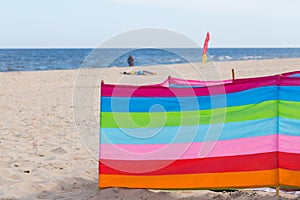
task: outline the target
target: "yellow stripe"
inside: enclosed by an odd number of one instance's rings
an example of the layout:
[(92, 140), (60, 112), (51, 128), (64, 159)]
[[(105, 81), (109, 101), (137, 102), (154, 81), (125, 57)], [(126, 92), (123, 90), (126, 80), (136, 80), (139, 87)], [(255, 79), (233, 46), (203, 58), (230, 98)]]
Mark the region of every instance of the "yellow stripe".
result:
[(214, 173), (193, 174), (175, 175), (167, 175), (145, 176), (119, 175), (99, 175), (99, 188), (114, 187), (141, 188), (165, 189), (194, 188), (247, 188), (251, 187), (272, 186), (277, 186), (277, 181), (276, 177), (279, 169), (274, 169), (272, 170), (268, 170), (245, 172), (236, 172)]
[(280, 185), (290, 186), (299, 187), (300, 187), (300, 171), (289, 170), (283, 169), (279, 169), (279, 181)]

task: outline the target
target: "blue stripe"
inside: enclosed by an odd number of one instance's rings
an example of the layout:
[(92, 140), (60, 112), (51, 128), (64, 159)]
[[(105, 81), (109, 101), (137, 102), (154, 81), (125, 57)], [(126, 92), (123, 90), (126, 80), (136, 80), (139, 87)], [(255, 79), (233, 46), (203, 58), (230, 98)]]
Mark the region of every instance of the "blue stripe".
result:
[(300, 72), (299, 74), (294, 74), (287, 77), (300, 77)]
[[(132, 97), (101, 97), (101, 112), (166, 112), (187, 111), (200, 110), (204, 110), (216, 108), (220, 108), (234, 106), (239, 106), (249, 104), (254, 104), (270, 100), (277, 100), (277, 86), (268, 86), (264, 87), (256, 88), (240, 92), (218, 95), (207, 96), (193, 97), (177, 97), (154, 98)], [(283, 90), (281, 94), (282, 98), (292, 98), (292, 95), (288, 94)]]
[(197, 88), (206, 87), (204, 86), (197, 86), (185, 85), (181, 84), (183, 85), (177, 84), (169, 84), (169, 87), (172, 88)]
[(162, 144), (179, 143), (200, 142), (207, 141), (226, 140), (242, 138), (247, 138), (261, 136), (271, 135), (276, 133), (276, 126), (277, 118), (269, 118), (267, 119), (253, 120), (249, 121), (239, 122), (234, 122), (222, 124), (201, 125), (197, 126), (166, 127), (158, 128), (136, 128), (132, 129), (128, 128), (124, 129), (114, 128), (101, 128), (100, 139), (100, 143), (107, 144)]
[(279, 118), (279, 133), (284, 135), (295, 136), (300, 136), (300, 120), (298, 119), (283, 118)]
[(300, 102), (300, 86), (280, 86), (279, 89), (280, 100), (293, 101)]

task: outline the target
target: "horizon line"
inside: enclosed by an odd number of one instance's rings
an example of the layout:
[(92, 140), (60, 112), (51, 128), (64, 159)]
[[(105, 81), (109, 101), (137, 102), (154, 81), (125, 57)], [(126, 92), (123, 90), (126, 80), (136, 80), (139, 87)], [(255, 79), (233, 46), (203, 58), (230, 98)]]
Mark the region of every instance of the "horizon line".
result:
[[(149, 49), (203, 49), (200, 47), (142, 47), (144, 48), (136, 47), (104, 47), (106, 48), (98, 47), (0, 47), (0, 50), (9, 49), (98, 49), (96, 48), (103, 49), (144, 49), (142, 48)], [(292, 48), (300, 48), (300, 46), (284, 46), (286, 47), (280, 46), (238, 46), (232, 46), (234, 47), (226, 46), (219, 46), (215, 47), (209, 47), (209, 49), (224, 49), (228, 48), (232, 49), (247, 48), (270, 48), (270, 49), (275, 48), (287, 48), (285, 49)]]

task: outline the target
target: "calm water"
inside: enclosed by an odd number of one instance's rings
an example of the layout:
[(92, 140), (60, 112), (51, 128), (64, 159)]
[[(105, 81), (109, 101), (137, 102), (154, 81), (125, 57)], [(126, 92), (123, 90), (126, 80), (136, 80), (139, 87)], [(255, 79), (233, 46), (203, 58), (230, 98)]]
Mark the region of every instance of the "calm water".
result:
[[(132, 55), (135, 59), (135, 65), (138, 66), (152, 65), (171, 64), (191, 62), (201, 62), (201, 49), (168, 49), (164, 50), (158, 49), (141, 49), (137, 50), (123, 49), (99, 49), (95, 50), (91, 49), (0, 49), (0, 72), (13, 71), (26, 71), (47, 70), (70, 69), (74, 69), (82, 67), (88, 67), (127, 66), (127, 56)], [(300, 48), (210, 48), (208, 51), (208, 60), (219, 61), (244, 60), (281, 58), (300, 58)]]

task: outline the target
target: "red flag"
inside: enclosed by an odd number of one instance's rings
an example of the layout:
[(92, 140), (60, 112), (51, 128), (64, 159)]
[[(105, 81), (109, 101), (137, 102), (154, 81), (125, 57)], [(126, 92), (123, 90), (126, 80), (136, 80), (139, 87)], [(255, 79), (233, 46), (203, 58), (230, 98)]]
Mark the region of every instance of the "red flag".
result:
[(210, 39), (210, 35), (208, 31), (206, 37), (205, 42), (203, 48), (203, 50), (202, 55), (206, 54), (206, 53), (208, 49), (208, 43)]
[(206, 53), (208, 49), (208, 43), (210, 39), (210, 36), (208, 31), (206, 37), (204, 44), (202, 54), (202, 64), (206, 64), (205, 63), (207, 59)]

